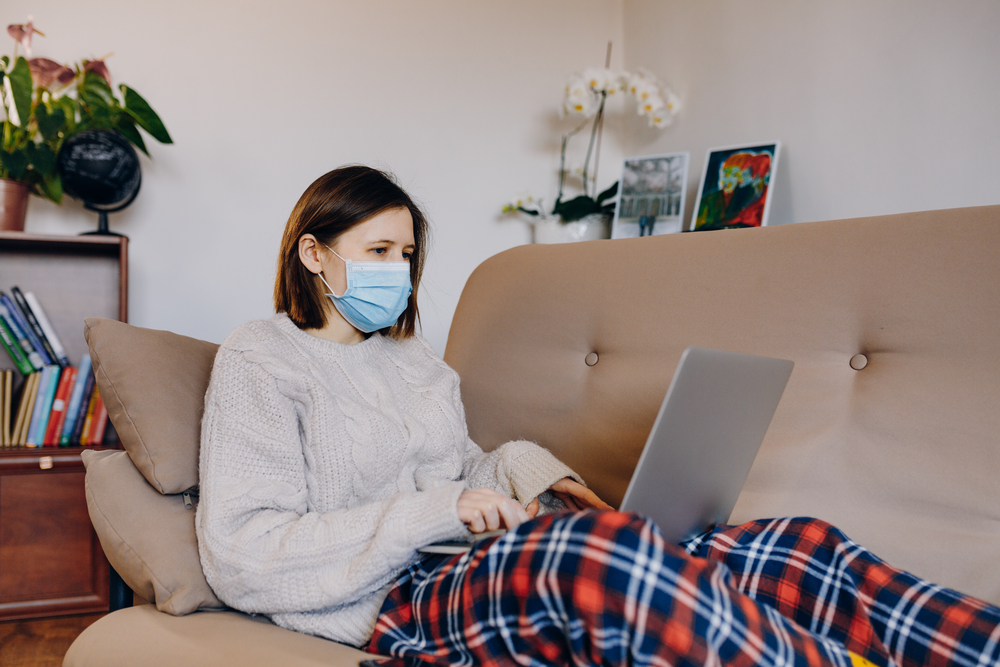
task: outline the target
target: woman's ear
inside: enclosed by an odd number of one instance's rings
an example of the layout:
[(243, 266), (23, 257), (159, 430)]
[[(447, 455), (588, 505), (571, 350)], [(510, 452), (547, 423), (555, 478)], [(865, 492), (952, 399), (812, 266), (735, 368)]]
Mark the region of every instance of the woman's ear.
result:
[(322, 262), (320, 256), (320, 244), (314, 235), (306, 233), (299, 238), (298, 245), (298, 256), (304, 267), (313, 274), (318, 274), (322, 272), (323, 268)]

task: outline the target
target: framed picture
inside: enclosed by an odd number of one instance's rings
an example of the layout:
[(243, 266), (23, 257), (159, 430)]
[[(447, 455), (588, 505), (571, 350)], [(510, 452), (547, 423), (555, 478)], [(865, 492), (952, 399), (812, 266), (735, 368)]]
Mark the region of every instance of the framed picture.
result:
[(682, 231), (689, 159), (688, 151), (668, 154), (625, 158), (624, 162), (619, 195), (612, 228), (612, 239), (636, 237), (678, 232)]
[(771, 142), (709, 149), (706, 159), (695, 204), (691, 229), (697, 231), (766, 226), (772, 198), (772, 181), (777, 169), (780, 146), (780, 142)]

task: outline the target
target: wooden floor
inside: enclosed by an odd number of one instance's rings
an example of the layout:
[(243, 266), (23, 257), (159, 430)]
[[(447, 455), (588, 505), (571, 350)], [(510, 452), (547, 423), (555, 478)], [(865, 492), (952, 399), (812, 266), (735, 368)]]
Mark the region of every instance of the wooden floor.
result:
[(38, 620), (0, 622), (0, 664), (4, 667), (61, 667), (64, 656), (72, 642), (84, 629), (105, 614), (91, 614)]

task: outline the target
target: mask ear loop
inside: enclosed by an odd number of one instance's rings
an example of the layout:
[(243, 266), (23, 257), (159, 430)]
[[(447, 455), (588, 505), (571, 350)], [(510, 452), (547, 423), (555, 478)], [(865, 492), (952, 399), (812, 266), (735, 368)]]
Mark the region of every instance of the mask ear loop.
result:
[[(338, 296), (330, 285), (326, 282), (322, 270), (318, 275), (324, 284), (330, 291), (330, 295), (338, 299), (343, 297), (347, 290), (346, 288), (344, 294)], [(344, 262), (346, 267), (348, 262), (331, 248), (328, 245), (324, 244), (325, 247)]]

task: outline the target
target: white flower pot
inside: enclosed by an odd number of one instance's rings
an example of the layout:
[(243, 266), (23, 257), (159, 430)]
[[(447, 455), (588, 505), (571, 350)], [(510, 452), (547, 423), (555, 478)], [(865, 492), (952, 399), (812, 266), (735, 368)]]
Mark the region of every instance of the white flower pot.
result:
[(577, 221), (566, 223), (562, 223), (557, 216), (537, 218), (533, 221), (533, 243), (550, 244), (594, 240), (609, 238), (609, 220), (607, 216), (599, 213), (587, 216)]

